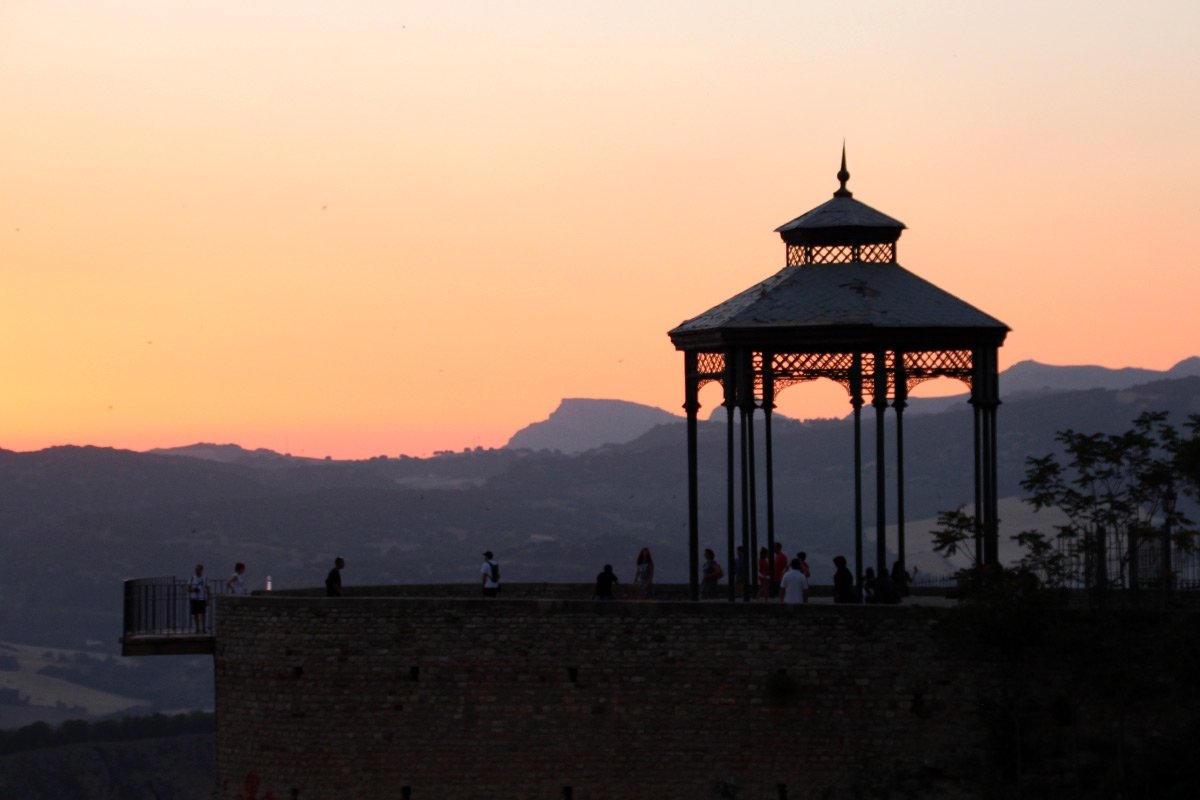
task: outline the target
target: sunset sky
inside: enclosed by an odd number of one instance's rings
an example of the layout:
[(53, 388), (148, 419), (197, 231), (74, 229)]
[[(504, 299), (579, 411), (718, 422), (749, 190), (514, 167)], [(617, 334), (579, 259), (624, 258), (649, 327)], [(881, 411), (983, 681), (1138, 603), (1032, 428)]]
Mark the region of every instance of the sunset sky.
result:
[[(621, 398), (680, 412), (683, 366), (665, 331), (782, 268), (785, 248), (772, 229), (831, 197), (843, 138), (855, 197), (905, 222), (899, 263), (1012, 326), (1000, 366), (1023, 360), (1163, 369), (1200, 350), (1200, 2), (762, 2), (654, 1), (403, 2), (2, 0), (0, 7), (0, 447), (21, 451), (68, 443), (144, 449), (208, 441), (343, 459), (504, 444), (518, 428), (547, 416), (564, 397)], [(844, 415), (849, 406), (843, 390), (833, 385), (789, 388), (780, 411), (795, 417)], [(917, 394), (960, 391), (937, 382)]]

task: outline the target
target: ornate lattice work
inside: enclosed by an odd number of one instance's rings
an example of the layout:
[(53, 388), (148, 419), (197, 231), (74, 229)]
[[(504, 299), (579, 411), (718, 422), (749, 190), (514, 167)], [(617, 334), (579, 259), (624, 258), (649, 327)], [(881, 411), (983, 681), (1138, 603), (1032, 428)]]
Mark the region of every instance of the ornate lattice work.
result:
[(896, 261), (896, 247), (895, 243), (888, 243), (884, 244), (878, 244), (862, 245), (859, 249), (860, 251), (858, 260), (866, 262), (874, 262), (887, 263)]
[(787, 266), (797, 266), (805, 264), (828, 263), (848, 263), (854, 261), (881, 263), (890, 263), (896, 260), (896, 243), (878, 243), (863, 245), (834, 245), (830, 246), (792, 245), (787, 246)]
[[(973, 363), (971, 350), (903, 352), (902, 359), (894, 350), (884, 352), (885, 398), (893, 401), (897, 396), (897, 370), (903, 369), (905, 397), (916, 386), (926, 381), (941, 377), (948, 377), (963, 381), (968, 387), (972, 387)], [(835, 381), (853, 395), (852, 377), (856, 355), (852, 353), (775, 353), (770, 355), (770, 372), (772, 376), (773, 399), (790, 386), (823, 378)], [(698, 354), (698, 389), (711, 382), (724, 384), (726, 361), (724, 353), (707, 352)], [(875, 399), (875, 372), (876, 354), (863, 353), (857, 356), (861, 362), (861, 394), (864, 402), (873, 403)], [(751, 352), (754, 403), (761, 406), (765, 401), (766, 358), (762, 352)]]
[(702, 352), (698, 354), (698, 373), (702, 375), (722, 375), (725, 369), (725, 354), (718, 352)]
[(773, 383), (776, 395), (789, 386), (822, 378), (832, 379), (851, 392), (851, 373), (854, 362), (854, 355), (847, 353), (820, 353), (814, 354), (780, 353), (773, 355), (771, 365), (774, 378)]
[(956, 351), (933, 351), (907, 352), (903, 354), (903, 362), (906, 375), (906, 391), (910, 392), (916, 386), (926, 381), (941, 377), (948, 377), (960, 380), (971, 389), (973, 381), (973, 360), (971, 351), (954, 350)]
[(709, 383), (723, 383), (724, 374), (726, 362), (724, 353), (702, 352), (698, 354), (698, 378), (697, 391)]

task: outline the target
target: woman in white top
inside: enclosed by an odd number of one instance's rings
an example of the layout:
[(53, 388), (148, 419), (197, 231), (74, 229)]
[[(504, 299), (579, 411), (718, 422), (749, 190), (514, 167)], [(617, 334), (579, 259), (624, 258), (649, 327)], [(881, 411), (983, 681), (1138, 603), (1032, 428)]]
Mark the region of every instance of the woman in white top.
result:
[(235, 566), (233, 574), (226, 584), (229, 592), (235, 595), (243, 595), (247, 594), (246, 585), (243, 578), (245, 567), (244, 563), (238, 562)]

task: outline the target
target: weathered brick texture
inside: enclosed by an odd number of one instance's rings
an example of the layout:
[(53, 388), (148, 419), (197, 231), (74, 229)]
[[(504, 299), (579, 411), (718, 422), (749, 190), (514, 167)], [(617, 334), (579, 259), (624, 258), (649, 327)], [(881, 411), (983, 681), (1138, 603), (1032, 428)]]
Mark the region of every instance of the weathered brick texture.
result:
[(714, 797), (717, 781), (734, 775), (745, 783), (747, 800), (798, 798), (814, 797), (855, 771), (951, 751), (978, 736), (977, 695), (987, 665), (972, 663), (932, 632), (939, 612), (918, 608), (666, 602), (601, 604), (584, 600), (530, 599), (263, 596), (221, 599), (215, 658), (220, 798), (243, 796), (246, 775), (258, 776), (260, 798), (271, 792), (276, 799), (400, 798), (448, 800), (558, 800), (569, 786), (574, 800)]

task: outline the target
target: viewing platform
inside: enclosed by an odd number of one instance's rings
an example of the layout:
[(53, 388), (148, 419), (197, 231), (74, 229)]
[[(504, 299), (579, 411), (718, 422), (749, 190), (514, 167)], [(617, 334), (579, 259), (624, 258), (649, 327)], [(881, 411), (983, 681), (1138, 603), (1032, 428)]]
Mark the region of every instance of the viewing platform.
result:
[(188, 579), (173, 577), (134, 578), (124, 582), (123, 634), (120, 640), (123, 656), (212, 654), (214, 650), (214, 635), (216, 616), (215, 597), (230, 594), (223, 581), (210, 581), (202, 628), (198, 631), (190, 611)]
[[(219, 606), (222, 598), (231, 596), (223, 582), (214, 582), (209, 585), (210, 599), (206, 606), (203, 631), (196, 631), (190, 612), (187, 579), (172, 577), (129, 579), (124, 584), (124, 621), (121, 642), (123, 656), (182, 655), (213, 655), (220, 622)], [(591, 583), (548, 583), (526, 582), (505, 584), (497, 598), (481, 598), (479, 585), (472, 583), (364, 585), (343, 587), (343, 598), (329, 598), (330, 602), (355, 599), (478, 599), (482, 601), (543, 600), (593, 602)], [(618, 586), (618, 604), (647, 603), (689, 603), (689, 584), (655, 584), (653, 597), (643, 601), (621, 595), (622, 588), (632, 591), (632, 586)], [(946, 596), (950, 586), (914, 586), (903, 604), (948, 605), (954, 602)], [(252, 592), (253, 597), (287, 599), (310, 598), (326, 599), (324, 586)], [(815, 585), (810, 588), (810, 605), (832, 604), (833, 586)], [(778, 600), (729, 601), (726, 593), (717, 599), (699, 601), (705, 605), (724, 604), (734, 608), (746, 605), (780, 604)]]

